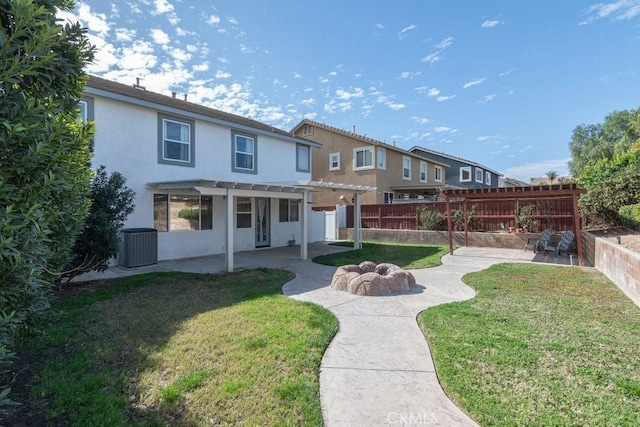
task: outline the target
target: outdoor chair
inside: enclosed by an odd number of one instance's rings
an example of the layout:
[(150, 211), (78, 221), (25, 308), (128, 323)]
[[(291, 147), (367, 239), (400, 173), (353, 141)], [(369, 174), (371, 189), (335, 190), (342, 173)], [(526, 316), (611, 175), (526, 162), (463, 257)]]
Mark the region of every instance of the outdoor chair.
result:
[(539, 250), (544, 250), (551, 245), (552, 239), (554, 233), (552, 229), (545, 229), (542, 233), (539, 238), (532, 237), (528, 238), (526, 243), (524, 247), (524, 251), (526, 252), (527, 248), (533, 244), (533, 251), (535, 254)]
[(573, 231), (569, 230), (562, 234), (560, 241), (556, 245), (549, 244), (542, 250), (546, 253), (547, 250), (554, 252), (554, 259), (558, 257), (562, 251), (569, 255), (569, 250), (574, 241), (575, 235)]

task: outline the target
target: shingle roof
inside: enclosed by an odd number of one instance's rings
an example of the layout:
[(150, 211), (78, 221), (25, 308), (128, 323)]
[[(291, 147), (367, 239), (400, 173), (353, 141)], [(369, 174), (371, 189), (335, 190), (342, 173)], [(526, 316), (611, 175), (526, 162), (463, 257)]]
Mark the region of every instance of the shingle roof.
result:
[(143, 89), (134, 85), (126, 85), (91, 75), (88, 79), (87, 84), (87, 88), (91, 88), (140, 100), (183, 111), (208, 117), (220, 121), (247, 127), (295, 139), (310, 145), (319, 146), (319, 144), (294, 135), (293, 133), (282, 130), (255, 120), (240, 116), (197, 104), (175, 97), (161, 94)]
[(483, 165), (476, 162), (472, 161), (459, 157), (451, 155), (446, 153), (440, 152), (423, 147), (419, 146), (414, 146), (408, 150), (413, 153), (418, 150), (424, 151), (424, 152), (446, 158), (453, 160), (459, 161), (474, 166), (476, 166), (485, 170), (495, 173), (496, 175), (503, 176), (502, 174)]

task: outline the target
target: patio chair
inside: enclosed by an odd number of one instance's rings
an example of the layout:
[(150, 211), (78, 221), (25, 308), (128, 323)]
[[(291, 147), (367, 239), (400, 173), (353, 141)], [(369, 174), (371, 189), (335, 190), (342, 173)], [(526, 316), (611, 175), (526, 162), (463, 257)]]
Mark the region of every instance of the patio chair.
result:
[(562, 251), (569, 255), (569, 250), (575, 238), (574, 231), (568, 230), (562, 234), (561, 240), (557, 244), (553, 245), (548, 245), (543, 249), (545, 253), (549, 250), (554, 252), (554, 259), (558, 257)]
[(526, 243), (524, 247), (524, 251), (526, 252), (527, 248), (533, 244), (533, 252), (535, 253), (539, 250), (543, 250), (551, 244), (552, 239), (554, 232), (552, 229), (545, 229), (542, 233), (539, 238), (532, 237), (528, 238)]

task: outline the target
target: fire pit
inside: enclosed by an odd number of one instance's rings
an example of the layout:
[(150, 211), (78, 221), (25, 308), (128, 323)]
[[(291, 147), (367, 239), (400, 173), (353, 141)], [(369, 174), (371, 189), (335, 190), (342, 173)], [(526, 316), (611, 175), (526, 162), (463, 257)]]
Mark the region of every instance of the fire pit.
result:
[(396, 294), (407, 292), (411, 286), (416, 284), (414, 276), (409, 272), (394, 264), (386, 263), (376, 264), (370, 261), (365, 261), (357, 265), (347, 265), (339, 267), (332, 278), (331, 288), (342, 291), (348, 292), (355, 295), (380, 296)]

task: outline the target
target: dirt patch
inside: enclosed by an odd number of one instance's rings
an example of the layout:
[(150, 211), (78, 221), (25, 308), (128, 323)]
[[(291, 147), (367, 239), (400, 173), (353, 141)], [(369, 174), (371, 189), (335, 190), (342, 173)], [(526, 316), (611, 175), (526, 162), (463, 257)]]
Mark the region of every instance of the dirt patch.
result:
[(607, 240), (615, 244), (619, 244), (629, 249), (640, 253), (640, 232), (624, 228), (614, 228), (616, 229), (598, 230), (589, 230), (589, 233)]

